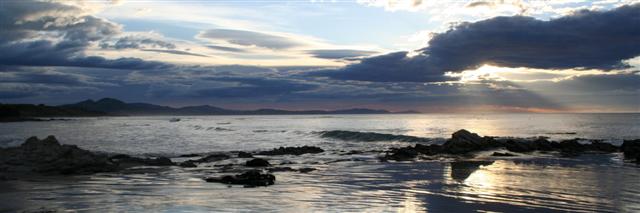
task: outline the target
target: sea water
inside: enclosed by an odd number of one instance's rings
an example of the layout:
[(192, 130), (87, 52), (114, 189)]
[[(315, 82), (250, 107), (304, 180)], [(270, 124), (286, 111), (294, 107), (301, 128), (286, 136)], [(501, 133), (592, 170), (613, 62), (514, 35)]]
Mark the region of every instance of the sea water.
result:
[[(325, 153), (296, 156), (268, 156), (269, 162), (296, 168), (316, 168), (311, 173), (275, 172), (276, 184), (268, 187), (249, 188), (204, 182), (201, 178), (225, 174), (220, 165), (244, 163), (247, 159), (236, 158), (201, 165), (197, 168), (163, 167), (141, 167), (114, 173), (59, 177), (36, 177), (20, 180), (0, 181), (0, 212), (27, 211), (43, 209), (102, 212), (121, 211), (145, 212), (250, 211), (298, 212), (305, 211), (356, 212), (393, 212), (473, 210), (507, 212), (570, 211), (640, 212), (640, 166), (624, 161), (620, 153), (595, 155), (588, 154), (573, 158), (561, 158), (551, 154), (525, 154), (510, 158), (495, 158), (484, 152), (471, 159), (435, 159), (412, 162), (379, 162), (380, 151), (395, 147), (414, 145), (406, 142), (390, 141), (370, 142), (337, 140), (319, 137), (318, 131), (341, 130), (399, 134), (431, 138), (433, 143), (443, 143), (455, 130), (464, 129), (483, 135), (513, 137), (529, 137), (544, 136), (554, 140), (578, 138), (599, 139), (618, 145), (625, 139), (640, 139), (640, 114), (398, 114), (394, 115), (285, 115), (263, 116), (174, 116), (77, 118), (67, 121), (0, 123), (0, 147), (17, 146), (28, 137), (55, 135), (62, 144), (74, 144), (84, 149), (108, 153), (121, 153), (139, 156), (167, 156), (178, 162), (187, 159), (178, 157), (183, 154), (266, 150), (282, 146), (312, 145), (323, 148)], [(352, 150), (371, 151), (358, 154), (345, 154)]]

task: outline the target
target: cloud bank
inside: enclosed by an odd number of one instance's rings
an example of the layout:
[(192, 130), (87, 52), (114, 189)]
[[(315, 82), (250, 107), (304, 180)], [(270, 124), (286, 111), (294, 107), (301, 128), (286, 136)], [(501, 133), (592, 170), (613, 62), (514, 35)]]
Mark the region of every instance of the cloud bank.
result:
[(382, 82), (404, 81), (415, 82), (436, 82), (445, 80), (444, 73), (475, 69), (485, 64), (503, 67), (525, 67), (543, 69), (593, 69), (610, 70), (627, 68), (625, 61), (640, 55), (640, 4), (620, 7), (609, 11), (579, 11), (574, 14), (547, 21), (523, 16), (498, 17), (471, 23), (462, 23), (443, 33), (436, 34), (429, 42), (428, 46), (419, 50), (417, 55), (409, 56), (408, 52), (399, 52), (368, 58), (339, 70), (318, 72), (318, 74), (336, 79)]

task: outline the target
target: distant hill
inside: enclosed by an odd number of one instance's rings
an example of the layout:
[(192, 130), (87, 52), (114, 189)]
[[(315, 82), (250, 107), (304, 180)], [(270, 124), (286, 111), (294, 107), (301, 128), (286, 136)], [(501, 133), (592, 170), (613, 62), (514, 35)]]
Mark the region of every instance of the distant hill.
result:
[[(57, 106), (51, 106), (27, 104), (0, 104), (0, 122), (19, 121), (34, 121), (43, 120), (36, 118), (43, 117), (70, 117), (93, 116), (126, 116), (149, 115), (308, 115), (331, 114), (392, 114), (390, 111), (361, 108), (338, 110), (313, 110), (295, 111), (275, 109), (239, 110), (226, 109), (208, 105), (194, 106), (190, 106), (177, 108), (144, 103), (128, 103), (112, 98), (104, 98), (97, 101), (91, 99), (76, 103)], [(407, 111), (402, 113), (417, 113), (414, 111)]]
[(311, 110), (297, 111), (274, 109), (242, 110), (238, 110), (226, 109), (208, 105), (194, 106), (190, 106), (178, 108), (142, 103), (128, 103), (112, 98), (106, 98), (96, 101), (91, 99), (73, 104), (61, 105), (62, 108), (104, 112), (110, 115), (288, 115), (286, 114), (294, 115), (298, 114), (302, 115), (309, 114), (387, 114), (392, 113), (385, 110), (365, 109), (361, 108), (338, 110)]

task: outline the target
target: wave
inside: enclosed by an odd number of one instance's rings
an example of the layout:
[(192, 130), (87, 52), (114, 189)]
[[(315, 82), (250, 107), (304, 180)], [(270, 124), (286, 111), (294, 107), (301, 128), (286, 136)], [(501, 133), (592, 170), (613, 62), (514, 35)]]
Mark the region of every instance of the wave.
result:
[(317, 132), (321, 137), (328, 138), (338, 139), (348, 141), (362, 141), (366, 142), (385, 141), (390, 141), (413, 142), (430, 142), (434, 139), (421, 137), (403, 135), (387, 134), (383, 133), (367, 132), (348, 131), (342, 130), (333, 130), (331, 131), (325, 131)]

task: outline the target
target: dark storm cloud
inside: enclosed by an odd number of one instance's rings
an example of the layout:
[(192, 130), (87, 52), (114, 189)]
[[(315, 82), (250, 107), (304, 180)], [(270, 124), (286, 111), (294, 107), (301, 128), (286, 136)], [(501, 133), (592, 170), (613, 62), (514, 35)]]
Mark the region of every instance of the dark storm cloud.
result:
[(437, 72), (432, 69), (425, 66), (427, 58), (422, 55), (411, 57), (407, 57), (407, 52), (397, 52), (389, 54), (367, 58), (356, 64), (350, 65), (344, 68), (336, 70), (326, 70), (310, 73), (310, 75), (327, 76), (335, 79), (348, 80), (353, 80), (379, 82), (437, 82), (449, 80), (455, 80), (448, 77), (444, 76), (444, 72)]
[(547, 21), (522, 16), (498, 17), (472, 23), (463, 23), (446, 32), (435, 35), (429, 42), (429, 46), (420, 50), (418, 55), (411, 57), (405, 52), (398, 52), (369, 58), (339, 70), (318, 72), (318, 74), (338, 79), (387, 82), (396, 81), (431, 82), (445, 79), (442, 75), (448, 71), (459, 71), (477, 68), (485, 64), (490, 64), (503, 67), (524, 67), (546, 69), (566, 69), (570, 68), (611, 70), (628, 67), (623, 61), (640, 55), (640, 4), (620, 7), (609, 11), (580, 11), (574, 14)]
[(276, 96), (288, 95), (297, 92), (311, 90), (317, 88), (317, 85), (297, 82), (296, 81), (279, 79), (255, 78), (227, 77), (212, 77), (210, 78), (204, 78), (204, 80), (228, 82), (236, 82), (240, 84), (238, 86), (204, 89), (196, 91), (196, 96), (205, 97), (228, 98), (244, 98), (253, 97)]
[(67, 41), (72, 41), (80, 45), (85, 44), (91, 41), (96, 41), (106, 37), (114, 35), (120, 32), (120, 26), (103, 19), (88, 15), (84, 15), (84, 11), (80, 8), (55, 2), (37, 1), (23, 0), (25, 1), (4, 1), (0, 9), (0, 25), (4, 28), (0, 32), (0, 43), (10, 42), (22, 39), (34, 38), (43, 32), (51, 33)]
[(330, 59), (337, 59), (352, 58), (372, 55), (377, 53), (379, 52), (371, 51), (360, 50), (344, 49), (321, 49), (317, 50), (311, 50), (307, 51), (308, 53), (317, 58)]
[(36, 96), (39, 94), (35, 92), (25, 91), (19, 91), (15, 90), (7, 91), (3, 91), (3, 89), (4, 88), (0, 87), (0, 100), (5, 99), (15, 99), (31, 97)]
[(200, 33), (198, 37), (206, 39), (222, 40), (232, 44), (240, 45), (245, 46), (254, 46), (271, 49), (286, 49), (303, 45), (303, 44), (290, 38), (282, 36), (269, 34), (260, 32), (249, 31), (243, 30), (221, 29), (212, 29)]
[[(98, 56), (86, 56), (84, 52), (94, 43), (113, 37), (121, 33), (121, 26), (107, 20), (88, 15), (81, 8), (56, 2), (23, 0), (25, 1), (5, 1), (0, 7), (0, 24), (1, 28), (0, 35), (0, 65), (49, 66), (70, 66), (127, 69), (135, 69), (166, 68), (172, 66), (161, 62), (150, 62), (135, 58), (108, 59)], [(153, 42), (143, 40), (142, 43)], [(156, 41), (155, 46), (160, 44)], [(170, 44), (161, 44), (165, 46)]]
[(2, 76), (2, 79), (0, 79), (0, 83), (34, 83), (49, 84), (76, 85), (86, 85), (90, 84), (86, 76), (79, 75), (75, 74), (64, 74), (59, 72), (49, 71), (38, 71), (34, 72), (26, 71), (21, 71), (19, 72), (12, 72), (14, 73), (3, 72), (0, 76)]
[(157, 69), (174, 67), (172, 65), (160, 62), (147, 61), (137, 58), (128, 58), (108, 59), (98, 56), (84, 56), (76, 51), (81, 50), (64, 46), (65, 43), (59, 43), (55, 44), (50, 41), (44, 40), (4, 44), (0, 44), (0, 52), (4, 52), (0, 56), (0, 65), (13, 65), (36, 66), (65, 66), (88, 67), (103, 68), (126, 69)]
[(98, 91), (102, 88), (114, 86), (114, 84), (99, 81), (93, 76), (64, 71), (60, 71), (50, 67), (28, 67), (2, 66), (0, 69), (0, 99), (12, 99), (34, 97), (41, 94), (48, 95), (52, 95), (60, 93), (66, 93), (76, 91)]

